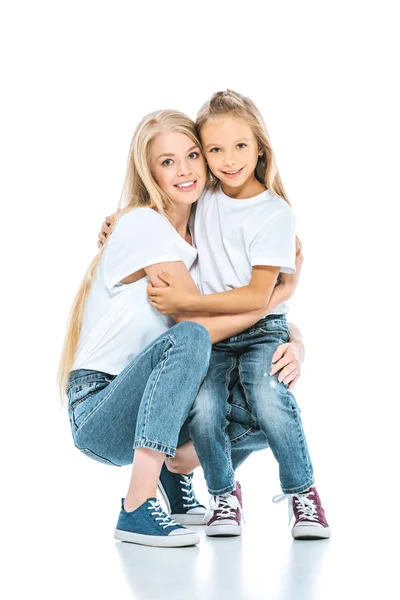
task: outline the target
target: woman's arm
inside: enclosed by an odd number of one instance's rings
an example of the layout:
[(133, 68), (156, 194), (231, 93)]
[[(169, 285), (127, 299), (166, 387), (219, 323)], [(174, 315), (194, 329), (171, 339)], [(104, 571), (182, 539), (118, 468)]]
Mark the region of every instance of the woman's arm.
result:
[(289, 385), (289, 390), (292, 390), (299, 378), (301, 373), (301, 365), (305, 357), (305, 349), (303, 339), (300, 331), (296, 325), (289, 323), (290, 331), (290, 338), (289, 343), (280, 345), (275, 352), (272, 359), (273, 366), (271, 370), (271, 376), (279, 372), (278, 379), (279, 381)]
[(106, 217), (102, 225), (100, 233), (98, 235), (98, 241), (97, 245), (99, 249), (101, 249), (109, 236), (112, 232), (114, 225), (116, 214), (115, 212), (111, 215)]

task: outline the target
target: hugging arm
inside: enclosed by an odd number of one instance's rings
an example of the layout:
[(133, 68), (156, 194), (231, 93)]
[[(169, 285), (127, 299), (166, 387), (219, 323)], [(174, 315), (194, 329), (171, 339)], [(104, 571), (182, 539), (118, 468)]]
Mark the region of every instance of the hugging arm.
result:
[[(210, 315), (206, 313), (182, 313), (173, 315), (174, 321), (179, 322), (190, 320), (198, 322), (208, 330), (212, 341), (216, 342), (236, 334), (253, 325), (265, 315), (265, 310), (259, 310), (230, 315), (231, 314)], [(277, 348), (273, 358), (273, 373), (280, 371), (279, 379), (290, 384), (288, 389), (292, 389), (300, 376), (301, 364), (304, 359), (304, 346), (300, 331), (295, 325), (290, 324), (291, 337), (288, 344), (283, 344)], [(147, 289), (155, 289), (151, 286), (167, 286), (173, 281), (180, 283), (182, 277), (182, 282), (186, 290), (196, 295), (200, 295), (195, 284), (183, 262), (177, 262), (154, 265), (145, 269), (152, 285)], [(296, 288), (303, 260), (300, 251), (296, 258), (296, 273), (292, 275), (283, 275), (281, 283), (274, 288), (269, 303), (268, 309), (271, 310), (280, 303), (291, 297)], [(116, 214), (112, 214), (105, 219), (99, 236), (98, 247), (101, 249), (108, 237), (112, 232)], [(160, 271), (167, 271), (168, 275), (162, 279), (158, 276)]]

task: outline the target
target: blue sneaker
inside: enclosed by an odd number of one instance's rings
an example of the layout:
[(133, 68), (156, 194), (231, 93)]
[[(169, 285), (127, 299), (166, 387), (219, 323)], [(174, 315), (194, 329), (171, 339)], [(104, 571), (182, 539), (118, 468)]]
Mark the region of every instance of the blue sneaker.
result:
[(179, 523), (186, 525), (204, 525), (204, 519), (207, 512), (205, 507), (199, 503), (195, 496), (193, 488), (193, 473), (187, 475), (175, 474), (168, 471), (164, 462), (160, 475), (160, 479), (158, 484), (158, 488), (167, 506), (167, 508), (173, 519)]
[(179, 547), (195, 545), (199, 543), (200, 537), (195, 533), (177, 523), (168, 515), (164, 512), (156, 498), (150, 498), (136, 510), (127, 513), (124, 509), (124, 499), (122, 499), (121, 506), (121, 510), (114, 536), (117, 540), (149, 546), (162, 547)]

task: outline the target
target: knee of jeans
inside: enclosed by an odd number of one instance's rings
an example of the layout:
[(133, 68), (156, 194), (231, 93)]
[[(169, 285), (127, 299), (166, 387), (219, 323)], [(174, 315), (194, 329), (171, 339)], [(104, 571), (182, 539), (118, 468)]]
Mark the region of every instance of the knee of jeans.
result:
[(261, 424), (263, 421), (271, 423), (280, 421), (284, 416), (297, 410), (297, 404), (293, 394), (289, 391), (287, 386), (273, 378), (270, 378), (269, 387), (256, 404), (256, 413), (257, 421)]
[(227, 424), (226, 416), (215, 410), (215, 402), (202, 402), (196, 403), (196, 401), (189, 414), (189, 432), (200, 432), (203, 434), (210, 432), (212, 433), (220, 429)]
[(207, 329), (200, 324), (195, 322), (189, 321), (178, 323), (175, 327), (176, 332), (184, 336), (189, 344), (196, 346), (200, 344), (205, 348), (211, 348), (211, 341), (209, 333)]

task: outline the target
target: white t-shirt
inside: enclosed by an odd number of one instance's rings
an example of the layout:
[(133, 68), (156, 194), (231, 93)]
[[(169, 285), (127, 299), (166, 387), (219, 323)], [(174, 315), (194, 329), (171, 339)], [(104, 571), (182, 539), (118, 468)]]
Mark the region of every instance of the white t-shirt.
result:
[(175, 323), (171, 317), (159, 313), (149, 302), (146, 291), (149, 280), (147, 276), (131, 284), (118, 284), (127, 276), (153, 264), (182, 260), (195, 279), (197, 251), (180, 236), (168, 220), (150, 208), (137, 208), (119, 218), (104, 251), (88, 297), (84, 312), (81, 333), (75, 358), (73, 369), (91, 369), (117, 375), (148, 345)]
[[(205, 191), (198, 203), (195, 220), (195, 244), (198, 251), (199, 285), (203, 294), (218, 293), (247, 285), (251, 279), (252, 267), (256, 265), (279, 266), (282, 273), (295, 273), (295, 218), (291, 208), (284, 200), (267, 191), (248, 199), (240, 200), (229, 198), (219, 187), (216, 192)], [(283, 314), (288, 312), (287, 303), (281, 303), (270, 314)]]

